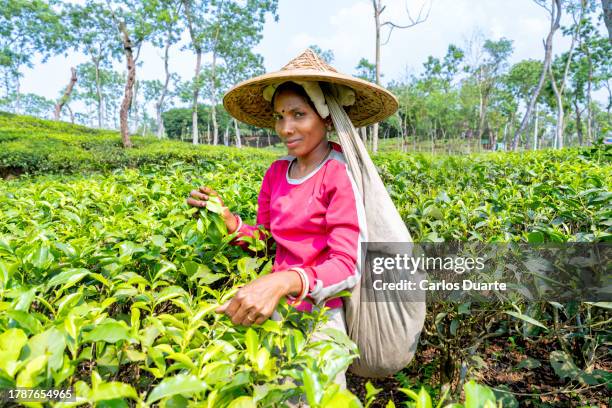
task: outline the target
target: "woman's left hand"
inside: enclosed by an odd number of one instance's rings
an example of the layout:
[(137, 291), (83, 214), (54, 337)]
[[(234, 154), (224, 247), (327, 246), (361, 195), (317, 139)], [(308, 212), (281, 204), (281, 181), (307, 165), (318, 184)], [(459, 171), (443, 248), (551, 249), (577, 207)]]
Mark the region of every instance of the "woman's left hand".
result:
[(239, 324), (245, 326), (249, 326), (253, 324), (261, 324), (267, 320), (273, 313), (282, 297), (292, 293), (299, 292), (301, 285), (301, 280), (297, 272), (291, 271), (280, 271), (262, 276), (256, 279), (239, 289), (234, 297), (215, 310), (218, 313), (225, 313), (231, 320), (235, 324)]

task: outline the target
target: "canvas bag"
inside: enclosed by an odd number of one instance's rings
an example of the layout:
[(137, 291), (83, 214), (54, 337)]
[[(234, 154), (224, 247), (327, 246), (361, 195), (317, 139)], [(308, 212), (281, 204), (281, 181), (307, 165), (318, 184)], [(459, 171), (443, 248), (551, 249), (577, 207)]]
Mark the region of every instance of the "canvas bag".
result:
[[(361, 279), (351, 291), (351, 298), (344, 298), (344, 304), (348, 335), (357, 345), (360, 351), (360, 356), (349, 368), (350, 372), (363, 377), (377, 378), (389, 376), (403, 369), (413, 359), (425, 318), (425, 301), (424, 292), (398, 296), (397, 292), (387, 291), (377, 293), (377, 302), (361, 300), (369, 299), (365, 288), (369, 278), (371, 283), (372, 258), (386, 252), (393, 255), (395, 248), (385, 249), (384, 245), (377, 245), (376, 253), (365, 248), (365, 260), (361, 269)], [(327, 89), (325, 97), (350, 172), (362, 197), (365, 211), (368, 242), (402, 242), (410, 246), (412, 241), (411, 236), (389, 195), (363, 143), (345, 111), (339, 104), (332, 90)], [(391, 271), (396, 274), (399, 280), (400, 272)]]

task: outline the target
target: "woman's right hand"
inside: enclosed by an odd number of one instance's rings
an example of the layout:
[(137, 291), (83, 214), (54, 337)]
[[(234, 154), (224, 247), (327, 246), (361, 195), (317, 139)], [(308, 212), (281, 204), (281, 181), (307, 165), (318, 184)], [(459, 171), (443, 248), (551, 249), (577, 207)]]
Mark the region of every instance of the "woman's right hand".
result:
[(228, 232), (232, 233), (238, 228), (238, 220), (228, 209), (219, 195), (215, 190), (207, 186), (203, 186), (198, 189), (190, 191), (190, 198), (187, 199), (187, 204), (200, 208), (206, 208), (210, 196), (216, 196), (223, 209), (222, 216), (224, 219)]

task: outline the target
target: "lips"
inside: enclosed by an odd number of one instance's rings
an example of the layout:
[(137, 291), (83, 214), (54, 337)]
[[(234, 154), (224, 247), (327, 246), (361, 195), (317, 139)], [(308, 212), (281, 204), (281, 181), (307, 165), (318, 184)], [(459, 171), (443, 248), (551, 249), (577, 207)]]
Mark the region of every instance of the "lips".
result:
[(302, 139), (293, 139), (286, 141), (285, 145), (289, 148), (295, 147), (301, 140)]

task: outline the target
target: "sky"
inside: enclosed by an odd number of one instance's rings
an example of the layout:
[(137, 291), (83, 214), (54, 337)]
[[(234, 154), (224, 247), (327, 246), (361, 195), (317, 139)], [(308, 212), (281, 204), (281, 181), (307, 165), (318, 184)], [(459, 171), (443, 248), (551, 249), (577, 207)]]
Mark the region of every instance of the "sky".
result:
[[(549, 23), (547, 11), (530, 0), (382, 0), (387, 6), (381, 17), (383, 22), (389, 20), (397, 24), (407, 24), (406, 6), (414, 18), (423, 6), (425, 12), (430, 8), (427, 20), (416, 26), (403, 30), (394, 30), (388, 42), (381, 50), (382, 82), (401, 81), (409, 74), (419, 74), (428, 56), (443, 57), (450, 43), (465, 49), (470, 40), (480, 35), (488, 39), (508, 38), (513, 41), (514, 51), (510, 59), (511, 63), (530, 58), (542, 60), (544, 52), (542, 42), (548, 31)], [(357, 63), (363, 57), (375, 61), (375, 29), (372, 4), (371, 0), (279, 0), (278, 22), (268, 17), (263, 32), (263, 39), (254, 50), (262, 55), (267, 72), (277, 70), (311, 44), (333, 51), (335, 59), (332, 65), (342, 72), (354, 74)], [(45, 63), (38, 63), (31, 69), (23, 69), (22, 92), (29, 92), (56, 99), (69, 81), (71, 67), (87, 61), (86, 56), (72, 51), (67, 56), (52, 57)], [(162, 50), (145, 43), (141, 52), (142, 66), (137, 69), (138, 79), (163, 79)], [(170, 70), (177, 73), (184, 79), (192, 77), (195, 64), (195, 54), (176, 45), (171, 52)], [(569, 40), (558, 31), (554, 39), (554, 53), (565, 52), (569, 47)], [(115, 62), (116, 70), (125, 70), (124, 60)], [(185, 31), (183, 44), (189, 40)], [(603, 33), (605, 28), (601, 22), (600, 29)], [(562, 22), (568, 23), (568, 16)]]

